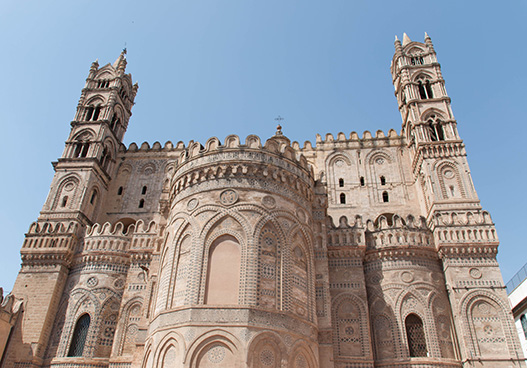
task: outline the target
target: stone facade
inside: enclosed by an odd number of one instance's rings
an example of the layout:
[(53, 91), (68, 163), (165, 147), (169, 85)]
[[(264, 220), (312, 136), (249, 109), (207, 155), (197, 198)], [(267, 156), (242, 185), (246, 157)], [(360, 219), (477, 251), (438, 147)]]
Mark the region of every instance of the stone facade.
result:
[(521, 367), (524, 363), (496, 258), (498, 239), (490, 215), (482, 209), (471, 179), (464, 144), (459, 136), (431, 39), (426, 35), (424, 43), (410, 41), (406, 35), (401, 43), (397, 39), (391, 69), (396, 98), (403, 122), (401, 133), (387, 132), (317, 137), (316, 144), (291, 142), (280, 130), (263, 143), (257, 136), (210, 139), (205, 143), (131, 144), (127, 149), (122, 143), (138, 87), (125, 72), (126, 60), (123, 52), (113, 65), (92, 64), (62, 157), (57, 160), (50, 192), (37, 221), (31, 225), (21, 251), (22, 267), (12, 293), (23, 300), (24, 309), (13, 330), (4, 359), (4, 367), (113, 368), (144, 367), (287, 367), (296, 368), (437, 367)]

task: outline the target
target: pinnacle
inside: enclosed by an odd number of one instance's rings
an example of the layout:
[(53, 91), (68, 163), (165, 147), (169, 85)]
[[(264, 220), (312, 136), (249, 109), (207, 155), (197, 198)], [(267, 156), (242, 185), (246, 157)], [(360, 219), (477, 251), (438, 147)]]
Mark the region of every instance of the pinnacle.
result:
[(411, 40), (405, 32), (403, 35), (403, 46), (404, 46), (412, 42)]

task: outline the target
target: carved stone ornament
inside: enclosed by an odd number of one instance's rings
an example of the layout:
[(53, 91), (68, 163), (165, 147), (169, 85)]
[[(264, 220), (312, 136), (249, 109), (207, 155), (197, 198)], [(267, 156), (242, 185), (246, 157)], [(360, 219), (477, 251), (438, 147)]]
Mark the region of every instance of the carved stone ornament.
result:
[(94, 276), (90, 277), (86, 282), (86, 283), (89, 287), (93, 287), (97, 286), (98, 282), (98, 279)]
[(265, 207), (270, 209), (275, 208), (276, 204), (276, 200), (271, 196), (267, 195), (262, 198), (262, 203)]
[(469, 270), (469, 274), (472, 278), (477, 279), (481, 278), (482, 276), (482, 272), (477, 268), (472, 268)]
[(189, 200), (187, 204), (187, 210), (191, 211), (195, 209), (198, 206), (199, 202), (196, 198), (192, 198), (194, 199)]
[(412, 273), (408, 271), (406, 271), (401, 273), (401, 280), (406, 283), (409, 283), (413, 281), (414, 279), (414, 277)]
[(223, 191), (220, 195), (220, 202), (224, 205), (231, 205), (237, 202), (238, 198), (238, 193), (232, 189), (228, 189)]

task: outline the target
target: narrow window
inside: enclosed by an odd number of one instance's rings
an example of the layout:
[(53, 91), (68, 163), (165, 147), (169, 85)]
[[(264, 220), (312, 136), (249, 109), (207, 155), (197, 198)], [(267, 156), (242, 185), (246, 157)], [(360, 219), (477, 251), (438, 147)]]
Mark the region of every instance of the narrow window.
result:
[(428, 129), (430, 136), (431, 141), (438, 141), (437, 133), (435, 125), (434, 125), (432, 120), (429, 120), (428, 123)]
[(80, 157), (84, 158), (85, 156), (86, 158), (89, 148), (89, 143), (84, 143), (83, 145), (82, 143), (82, 148), (81, 150)]
[(117, 195), (120, 195), (118, 196), (122, 195), (123, 191), (123, 187), (122, 186), (118, 188)]
[(419, 92), (421, 99), (427, 99), (426, 92), (424, 87), (421, 81), (419, 79), (418, 84)]
[(381, 176), (380, 179), (381, 185), (385, 186), (384, 185), (386, 184), (386, 180), (384, 176)]
[(94, 121), (98, 120), (100, 114), (101, 108), (101, 106), (97, 106), (94, 111), (93, 118)]
[(111, 121), (110, 127), (113, 131), (114, 130), (116, 125), (118, 121), (118, 118), (116, 114), (114, 114)]
[(75, 148), (73, 156), (74, 158), (78, 158), (80, 155), (81, 150), (82, 146), (82, 144), (78, 143), (75, 146)]
[(344, 179), (340, 178), (339, 181), (339, 187), (343, 187), (344, 185)]
[(455, 190), (454, 186), (450, 186), (449, 188), (451, 193), (451, 196), (454, 197), (455, 197)]
[(143, 199), (141, 199), (139, 203), (139, 206), (137, 207), (142, 208), (144, 207), (145, 200)]
[(407, 316), (405, 321), (406, 331), (410, 357), (425, 357), (428, 355), (425, 336), (424, 332), (423, 323), (421, 319), (415, 314), (411, 314)]
[(444, 139), (444, 133), (442, 125), (438, 122), (435, 127), (436, 129), (438, 140), (443, 141)]
[(363, 186), (365, 185), (365, 181), (364, 177), (361, 176), (360, 179), (360, 185)]
[(61, 207), (65, 207), (67, 205), (68, 197), (69, 196), (64, 196), (62, 199)]
[(93, 106), (89, 106), (86, 111), (85, 120), (86, 121), (90, 121), (93, 115), (94, 109), (94, 107)]
[(341, 204), (345, 204), (346, 202), (346, 195), (343, 193), (341, 193), (340, 196), (340, 202)]
[(143, 186), (142, 191), (142, 195), (145, 195), (147, 191), (147, 186)]
[(382, 193), (383, 201), (384, 202), (386, 203), (389, 202), (389, 197), (388, 192), (385, 191)]
[(94, 203), (96, 199), (97, 194), (96, 190), (93, 190), (90, 200), (90, 204), (94, 204)]
[(68, 357), (75, 357), (82, 356), (87, 337), (88, 332), (90, 324), (90, 318), (89, 314), (85, 314), (80, 317), (75, 326), (68, 354)]
[(427, 80), (425, 86), (426, 86), (427, 98), (429, 99), (433, 98), (433, 95), (431, 85), (429, 80)]
[(520, 318), (521, 325), (525, 336), (526, 339), (527, 337), (527, 318), (525, 314), (523, 314)]

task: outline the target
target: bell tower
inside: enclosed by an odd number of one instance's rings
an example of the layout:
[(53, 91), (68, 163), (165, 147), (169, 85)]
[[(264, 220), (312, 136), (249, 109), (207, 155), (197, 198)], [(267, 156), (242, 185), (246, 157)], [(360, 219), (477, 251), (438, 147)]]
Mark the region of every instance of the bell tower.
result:
[(412, 161), (412, 170), (423, 213), (426, 217), (428, 226), (434, 235), (434, 243), (442, 262), (454, 325), (452, 330), (456, 331), (458, 346), (458, 358), (469, 366), (475, 365), (485, 367), (508, 367), (513, 361), (520, 366), (519, 345), (496, 257), (499, 242), (494, 225), (488, 212), (482, 209), (471, 178), (464, 144), (457, 131), (457, 125), (431, 38), (425, 33), (424, 43), (412, 41), (405, 33), (402, 42), (396, 37), (395, 42), (395, 53), (390, 67), (398, 105), (402, 118), (402, 134), (406, 139)]
[(44, 363), (50, 336), (65, 286), (72, 268), (74, 254), (84, 235), (86, 226), (96, 222), (109, 185), (116, 170), (115, 159), (129, 120), (138, 86), (132, 83), (131, 74), (125, 74), (126, 60), (124, 49), (113, 65), (108, 64), (100, 68), (97, 61), (92, 64), (81, 95), (63, 154), (54, 165), (55, 173), (47, 199), (37, 220), (30, 227), (21, 250), (22, 266), (14, 286), (12, 293), (23, 300), (23, 314), (12, 331), (12, 348), (8, 348), (5, 357), (5, 366), (13, 366), (15, 362), (25, 367), (41, 367)]
[(41, 212), (39, 219), (59, 218), (74, 219), (84, 224), (91, 224), (97, 220), (99, 204), (105, 196), (110, 180), (114, 176), (116, 155), (132, 114), (131, 110), (138, 88), (137, 84), (132, 85), (131, 74), (125, 74), (126, 62), (126, 50), (123, 50), (115, 62), (99, 68), (98, 61), (92, 63), (85, 86), (82, 91), (66, 145), (62, 157), (54, 163), (55, 175), (49, 196)]
[(445, 208), (452, 208), (453, 204), (475, 210), (481, 209), (477, 195), (473, 185), (466, 157), (465, 146), (457, 131), (457, 124), (451, 106), (451, 101), (446, 91), (445, 84), (431, 39), (426, 33), (424, 43), (412, 41), (405, 33), (402, 41), (395, 39), (395, 53), (391, 67), (392, 77), (399, 109), (402, 119), (402, 133), (406, 138), (413, 158), (412, 167), (414, 176), (419, 183), (423, 200), (424, 211), (429, 219), (435, 211)]

